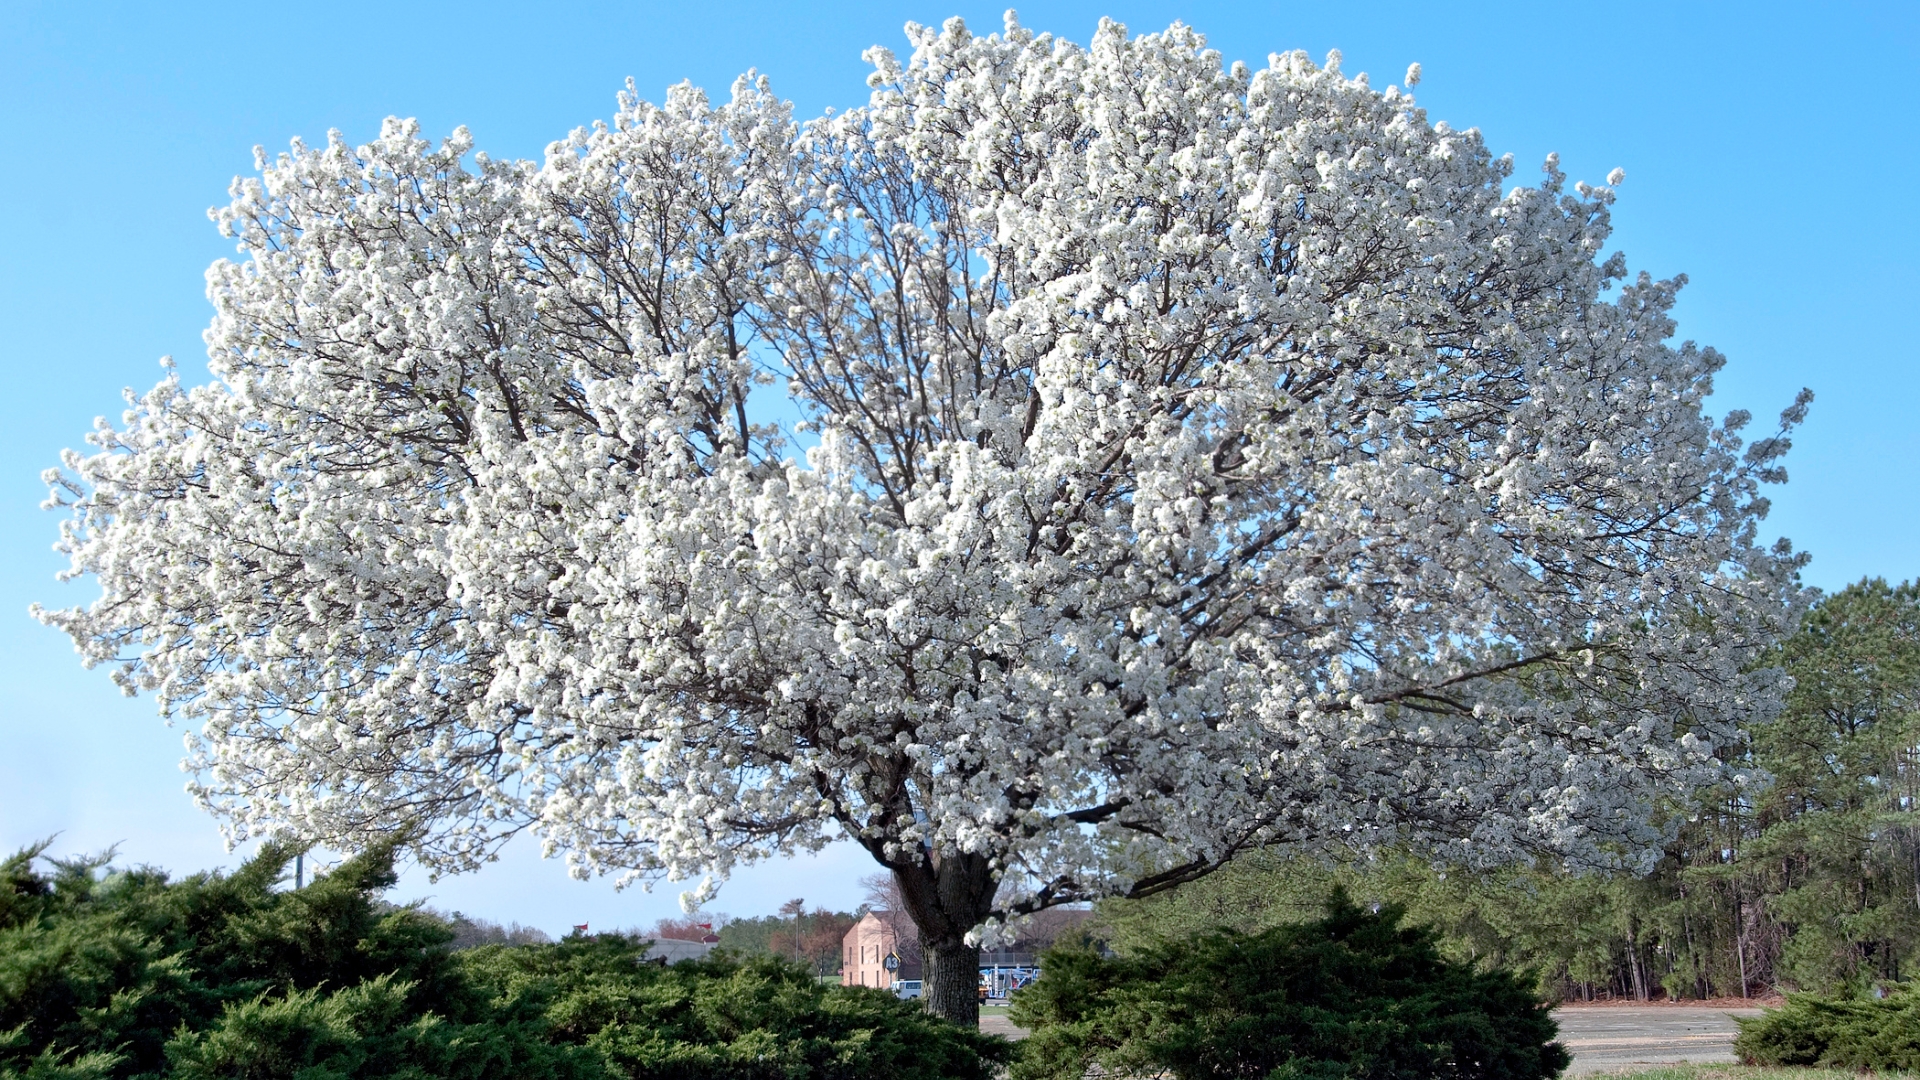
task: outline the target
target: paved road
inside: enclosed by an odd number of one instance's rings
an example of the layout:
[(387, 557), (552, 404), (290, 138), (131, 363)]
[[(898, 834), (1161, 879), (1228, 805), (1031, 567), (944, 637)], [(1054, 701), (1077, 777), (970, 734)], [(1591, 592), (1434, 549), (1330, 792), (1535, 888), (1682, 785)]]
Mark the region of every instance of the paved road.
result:
[(1759, 1016), (1762, 1010), (1683, 1006), (1608, 1006), (1583, 1008), (1577, 1006), (1558, 1009), (1554, 1015), (1560, 1026), (1560, 1041), (1572, 1052), (1574, 1061), (1567, 1075), (1613, 1072), (1644, 1065), (1686, 1063), (1734, 1062), (1730, 1044), (1738, 1031), (1733, 1016)]
[[(1557, 1009), (1561, 1040), (1575, 1058), (1567, 1076), (1620, 1071), (1654, 1064), (1732, 1062), (1731, 1043), (1738, 1030), (1732, 1016), (1758, 1016), (1762, 1010), (1682, 1006), (1576, 1006)], [(983, 1016), (980, 1029), (1018, 1039), (1027, 1034), (1001, 1015)]]

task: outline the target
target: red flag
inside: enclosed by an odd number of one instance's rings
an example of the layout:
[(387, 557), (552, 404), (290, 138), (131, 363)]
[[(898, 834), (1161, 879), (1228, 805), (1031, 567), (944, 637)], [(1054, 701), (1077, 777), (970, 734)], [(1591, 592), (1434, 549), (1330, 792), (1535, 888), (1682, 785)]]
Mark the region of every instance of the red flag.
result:
[(584, 933), (588, 932), (589, 924), (585, 923), (573, 925), (573, 931), (577, 933)]

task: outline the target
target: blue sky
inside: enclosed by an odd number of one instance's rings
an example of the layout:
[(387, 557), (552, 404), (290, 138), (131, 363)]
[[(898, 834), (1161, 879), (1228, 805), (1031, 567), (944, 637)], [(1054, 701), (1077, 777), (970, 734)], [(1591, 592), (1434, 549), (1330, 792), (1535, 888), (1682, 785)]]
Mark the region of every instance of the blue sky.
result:
[[(364, 141), (387, 115), (416, 116), (435, 137), (465, 123), (492, 155), (533, 157), (573, 127), (607, 115), (626, 76), (651, 98), (683, 78), (722, 96), (736, 73), (758, 67), (805, 117), (864, 98), (862, 50), (875, 42), (902, 50), (901, 24), (962, 15), (978, 33), (999, 28), (1002, 9), (974, 4), (537, 4), (113, 5), (9, 0), (0, 6), (0, 510), (0, 712), (0, 848), (54, 834), (63, 853), (120, 845), (124, 857), (181, 870), (232, 864), (213, 827), (182, 795), (178, 732), (77, 664), (67, 640), (26, 618), (27, 603), (84, 603), (91, 586), (54, 583), (57, 516), (39, 511), (41, 472), (101, 414), (118, 414), (120, 388), (152, 385), (161, 354), (179, 357), (184, 377), (204, 379), (202, 271), (230, 250), (204, 218), (260, 144), (276, 151), (295, 135), (320, 143), (330, 127)], [(1022, 22), (1084, 43), (1103, 13), (1145, 32), (1178, 20), (1199, 27), (1226, 56), (1258, 66), (1271, 51), (1342, 49), (1346, 70), (1397, 83), (1412, 60), (1425, 67), (1419, 96), (1433, 118), (1482, 129), (1495, 152), (1513, 152), (1522, 181), (1555, 149), (1572, 176), (1598, 182), (1616, 165), (1626, 169), (1614, 239), (1634, 267), (1692, 278), (1679, 307), (1682, 332), (1731, 356), (1712, 406), (1773, 417), (1803, 384), (1818, 394), (1768, 526), (1814, 554), (1808, 580), (1830, 589), (1867, 575), (1920, 575), (1916, 338), (1901, 312), (1920, 307), (1920, 201), (1915, 197), (1920, 4), (1126, 3), (1026, 4)], [(575, 883), (524, 843), (487, 871), (434, 884), (411, 872), (397, 895), (542, 927), (640, 925), (674, 911), (676, 887), (616, 893), (607, 882)], [(870, 867), (844, 846), (810, 859), (764, 865), (737, 877), (712, 907), (739, 915), (767, 914), (789, 896), (850, 908)]]

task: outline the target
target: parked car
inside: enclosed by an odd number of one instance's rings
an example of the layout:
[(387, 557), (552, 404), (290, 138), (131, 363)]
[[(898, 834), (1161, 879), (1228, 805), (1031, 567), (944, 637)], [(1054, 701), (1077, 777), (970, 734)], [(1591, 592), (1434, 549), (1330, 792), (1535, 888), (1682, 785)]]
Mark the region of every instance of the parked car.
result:
[(901, 980), (894, 983), (892, 989), (897, 996), (906, 1000), (920, 999), (923, 995), (923, 980)]

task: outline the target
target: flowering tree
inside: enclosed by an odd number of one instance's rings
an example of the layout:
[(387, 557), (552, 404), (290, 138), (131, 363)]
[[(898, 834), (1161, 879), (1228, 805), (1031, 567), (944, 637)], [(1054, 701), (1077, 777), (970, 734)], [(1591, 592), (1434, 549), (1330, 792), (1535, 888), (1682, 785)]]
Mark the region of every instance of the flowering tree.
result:
[(1511, 169), (1472, 133), (1429, 123), (1410, 97), (1291, 53), (1260, 72), (1225, 67), (1191, 30), (1135, 38), (1107, 23), (1084, 50), (1011, 22), (1003, 36), (913, 28), (909, 63), (876, 49), (867, 106), (799, 127), (762, 80), (743, 79), (721, 107), (683, 85), (659, 108), (626, 95), (612, 124), (574, 133), (538, 165), (472, 156), (464, 130), (436, 149), (399, 121), (368, 146), (295, 147), (240, 183), (218, 219), (245, 257), (210, 270), (212, 384), (187, 389), (171, 374), (51, 475), (73, 568), (103, 588), (90, 607), (38, 612), (125, 686), (200, 724), (190, 752), (200, 798), (239, 836), (281, 831), (345, 844), (406, 829), (428, 865), (457, 871), (527, 828), (582, 867), (713, 882), (739, 862), (852, 838), (893, 874), (927, 949), (931, 1008), (970, 1017), (979, 927), (1064, 903), (1170, 889), (1255, 846), (1407, 843), (1473, 862), (1544, 853), (1579, 861), (1633, 860), (1654, 847), (1656, 803), (1715, 773), (1712, 745), (1776, 701), (1775, 678), (1750, 663), (1790, 620), (1798, 556), (1757, 548), (1754, 529), (1805, 396), (1751, 447), (1700, 411), (1721, 357), (1669, 341), (1676, 282), (1632, 281), (1603, 248), (1613, 190), (1546, 181), (1502, 193)]

